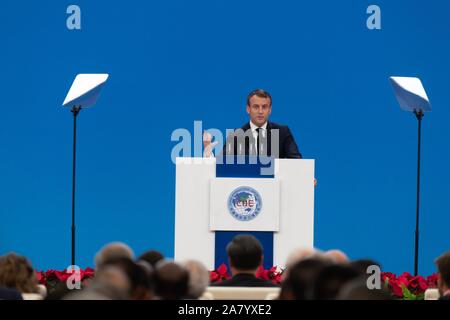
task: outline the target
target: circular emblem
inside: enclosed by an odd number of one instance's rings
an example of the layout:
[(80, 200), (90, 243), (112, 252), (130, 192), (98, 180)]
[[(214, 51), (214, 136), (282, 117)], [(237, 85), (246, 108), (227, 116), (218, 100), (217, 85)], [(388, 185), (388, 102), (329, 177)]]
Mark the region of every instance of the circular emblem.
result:
[(228, 209), (231, 215), (236, 219), (242, 221), (249, 221), (253, 219), (260, 213), (262, 206), (262, 199), (259, 193), (254, 189), (250, 187), (246, 186), (241, 186), (232, 191), (228, 199)]

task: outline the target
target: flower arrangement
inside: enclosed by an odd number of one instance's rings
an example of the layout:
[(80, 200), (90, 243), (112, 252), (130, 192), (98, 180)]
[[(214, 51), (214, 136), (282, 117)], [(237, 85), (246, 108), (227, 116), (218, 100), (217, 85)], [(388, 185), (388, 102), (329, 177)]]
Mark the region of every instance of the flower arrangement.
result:
[[(281, 284), (281, 278), (283, 270), (280, 270), (275, 266), (267, 270), (260, 266), (257, 271), (256, 276), (258, 278), (263, 279), (267, 281), (271, 281), (276, 284)], [(210, 282), (213, 283), (222, 281), (232, 278), (228, 272), (227, 266), (223, 263), (216, 269), (210, 272)]]
[[(391, 293), (396, 299), (411, 300), (423, 300), (425, 291), (430, 288), (437, 288), (437, 282), (438, 276), (436, 273), (426, 277), (420, 276), (413, 276), (406, 271), (398, 276), (389, 272), (383, 272), (381, 275), (381, 282)], [(59, 283), (67, 281), (72, 274), (66, 270), (60, 271), (51, 269), (47, 271), (35, 271), (39, 283), (46, 286), (50, 290), (54, 289)], [(264, 269), (262, 266), (257, 269), (256, 277), (277, 284), (281, 283), (282, 274), (284, 270), (275, 266), (269, 269)], [(210, 272), (210, 282), (215, 283), (232, 278), (225, 263), (221, 264), (218, 268)], [(88, 281), (94, 277), (95, 271), (89, 267), (85, 269), (80, 269), (80, 278), (82, 282)]]
[(221, 264), (218, 268), (210, 272), (210, 282), (213, 283), (222, 281), (231, 278), (230, 274), (228, 272), (227, 267), (225, 264)]
[[(423, 300), (425, 291), (430, 288), (437, 288), (437, 281), (438, 277), (436, 273), (426, 277), (420, 276), (413, 276), (409, 273), (405, 272), (398, 276), (389, 272), (381, 273), (381, 281), (384, 286), (388, 288), (394, 298), (406, 300)], [(256, 276), (267, 281), (271, 281), (276, 284), (280, 284), (283, 271), (275, 266), (265, 271), (261, 266), (258, 270)], [(221, 264), (218, 268), (210, 272), (210, 279), (211, 283), (218, 282), (231, 278), (228, 272), (226, 264)]]
[[(60, 271), (51, 269), (47, 271), (35, 271), (35, 273), (39, 283), (47, 287), (48, 289), (56, 287), (56, 285), (62, 282), (66, 282), (73, 274), (66, 270)], [(94, 270), (90, 268), (80, 269), (80, 280), (83, 282), (93, 278), (95, 274)]]
[(431, 275), (427, 277), (420, 276), (413, 276), (409, 273), (405, 272), (398, 276), (392, 273), (384, 272), (381, 276), (382, 283), (388, 288), (393, 296), (398, 299), (409, 300), (423, 300), (425, 291), (430, 288), (437, 288), (437, 281), (438, 277), (436, 273)]

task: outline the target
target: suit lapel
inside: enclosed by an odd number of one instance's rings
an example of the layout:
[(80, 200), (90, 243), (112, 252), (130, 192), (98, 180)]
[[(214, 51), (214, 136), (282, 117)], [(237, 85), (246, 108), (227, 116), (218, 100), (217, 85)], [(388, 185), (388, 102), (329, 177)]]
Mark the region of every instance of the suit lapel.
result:
[(271, 132), (272, 126), (271, 122), (268, 122), (267, 127), (266, 143), (267, 145), (267, 156), (271, 156)]
[[(252, 140), (254, 140), (252, 135), (250, 135), (250, 139), (244, 139), (244, 150), (243, 155), (250, 155), (250, 150), (249, 145), (250, 141), (251, 143), (255, 142)], [(242, 126), (241, 129), (243, 130), (244, 134), (248, 131), (246, 130), (250, 130), (250, 123), (248, 122)], [(236, 153), (239, 154), (239, 152)]]

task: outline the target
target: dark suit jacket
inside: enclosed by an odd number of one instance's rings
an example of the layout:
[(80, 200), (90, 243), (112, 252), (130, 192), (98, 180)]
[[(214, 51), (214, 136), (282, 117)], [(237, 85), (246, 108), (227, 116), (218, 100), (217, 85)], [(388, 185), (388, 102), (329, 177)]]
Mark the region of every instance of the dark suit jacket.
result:
[(23, 300), (22, 296), (20, 292), (14, 289), (7, 288), (3, 287), (0, 287), (0, 300)]
[(446, 295), (441, 297), (438, 299), (441, 300), (450, 301), (450, 295)]
[[(281, 125), (273, 122), (267, 122), (267, 133), (266, 137), (260, 139), (260, 144), (263, 145), (263, 150), (267, 150), (260, 154), (270, 156), (277, 158), (289, 158), (300, 159), (302, 156), (298, 149), (296, 142), (288, 126)], [(256, 149), (250, 146), (255, 146), (255, 140), (251, 132), (250, 123), (247, 123), (240, 128), (244, 132), (248, 132), (248, 135), (244, 136), (241, 134), (236, 134), (227, 138), (227, 141), (223, 148), (222, 155), (256, 155)], [(275, 146), (273, 146), (272, 139), (276, 140), (276, 135), (273, 130), (278, 130), (278, 142), (279, 148), (278, 153), (275, 149)], [(244, 142), (245, 146), (242, 150), (242, 142)]]
[(237, 274), (230, 279), (226, 280), (216, 283), (212, 284), (212, 286), (223, 287), (277, 287), (277, 285), (271, 282), (258, 278), (251, 274)]

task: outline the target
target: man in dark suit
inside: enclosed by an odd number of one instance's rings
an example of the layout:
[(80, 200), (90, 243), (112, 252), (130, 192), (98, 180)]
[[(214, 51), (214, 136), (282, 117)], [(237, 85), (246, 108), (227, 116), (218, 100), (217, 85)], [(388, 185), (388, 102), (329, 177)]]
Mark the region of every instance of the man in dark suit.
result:
[(440, 300), (450, 300), (450, 250), (437, 258), (435, 262), (437, 266), (438, 270), (438, 286), (440, 294), (441, 295)]
[[(246, 110), (251, 120), (226, 138), (228, 139), (224, 146), (222, 154), (229, 155), (235, 155), (254, 156), (258, 155), (279, 158), (291, 158), (298, 159), (302, 158), (294, 138), (288, 126), (282, 125), (268, 121), (272, 110), (272, 100), (271, 96), (268, 92), (261, 89), (257, 89), (248, 94)], [(205, 156), (211, 156), (211, 135), (206, 134), (204, 138)]]
[(262, 279), (256, 278), (256, 273), (259, 266), (261, 266), (263, 258), (263, 250), (261, 244), (254, 236), (242, 234), (234, 237), (227, 247), (227, 252), (229, 259), (229, 263), (232, 275), (232, 278), (218, 283), (213, 284), (213, 286), (240, 287), (277, 287), (274, 283)]

